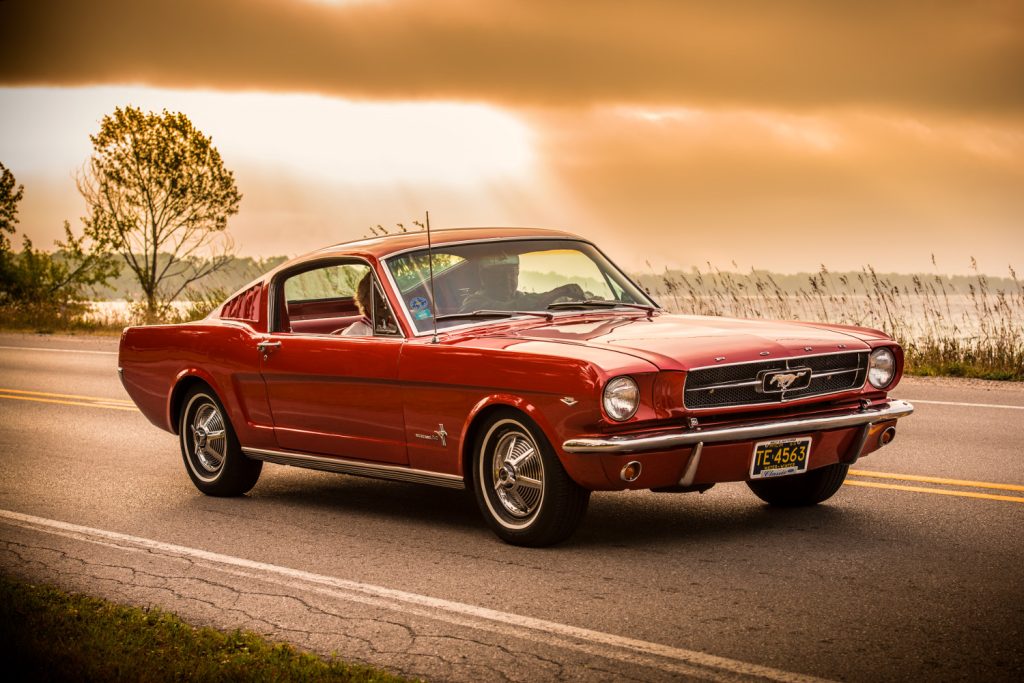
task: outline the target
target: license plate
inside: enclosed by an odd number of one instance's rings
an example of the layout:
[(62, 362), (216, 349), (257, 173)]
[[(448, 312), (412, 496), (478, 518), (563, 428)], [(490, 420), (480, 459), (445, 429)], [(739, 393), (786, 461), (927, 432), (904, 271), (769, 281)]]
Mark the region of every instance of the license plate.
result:
[(750, 479), (777, 477), (807, 472), (812, 437), (805, 438), (780, 440), (759, 442), (755, 445), (750, 473)]

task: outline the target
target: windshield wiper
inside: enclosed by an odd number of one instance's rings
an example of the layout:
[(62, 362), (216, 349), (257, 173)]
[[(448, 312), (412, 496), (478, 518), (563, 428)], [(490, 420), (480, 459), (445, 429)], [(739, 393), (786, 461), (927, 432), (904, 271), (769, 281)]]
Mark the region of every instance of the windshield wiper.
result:
[(609, 308), (626, 307), (645, 311), (649, 316), (656, 310), (655, 307), (641, 304), (597, 299), (586, 299), (588, 300), (565, 301), (551, 303), (546, 307), (550, 310), (581, 308)]
[(508, 311), (485, 309), (472, 311), (446, 314), (437, 317), (436, 321), (471, 318), (506, 318), (520, 315), (531, 316), (537, 316), (549, 321), (553, 320), (552, 314), (543, 312), (533, 311)]

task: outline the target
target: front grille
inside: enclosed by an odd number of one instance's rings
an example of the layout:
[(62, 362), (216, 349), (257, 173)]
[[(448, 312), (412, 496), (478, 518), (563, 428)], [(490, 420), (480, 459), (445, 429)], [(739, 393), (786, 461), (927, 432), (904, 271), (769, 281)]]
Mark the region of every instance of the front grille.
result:
[[(763, 361), (697, 369), (688, 373), (684, 388), (684, 406), (689, 409), (701, 409), (737, 406), (775, 404), (807, 397), (826, 395), (861, 388), (866, 376), (868, 355), (865, 351)], [(811, 372), (810, 382), (800, 388), (768, 392), (764, 391), (763, 373), (796, 371), (808, 367)]]

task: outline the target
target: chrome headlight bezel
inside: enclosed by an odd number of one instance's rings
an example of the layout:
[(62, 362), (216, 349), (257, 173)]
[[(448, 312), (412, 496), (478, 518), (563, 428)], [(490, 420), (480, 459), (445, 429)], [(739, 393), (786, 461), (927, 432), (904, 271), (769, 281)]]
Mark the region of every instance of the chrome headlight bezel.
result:
[(611, 419), (617, 422), (622, 422), (630, 419), (635, 415), (640, 403), (640, 397), (638, 384), (634, 379), (628, 376), (620, 376), (612, 379), (606, 384), (602, 393), (602, 404), (605, 414)]
[(868, 383), (873, 387), (880, 390), (885, 389), (891, 385), (896, 375), (896, 355), (889, 347), (880, 347), (871, 352), (868, 363), (867, 378)]

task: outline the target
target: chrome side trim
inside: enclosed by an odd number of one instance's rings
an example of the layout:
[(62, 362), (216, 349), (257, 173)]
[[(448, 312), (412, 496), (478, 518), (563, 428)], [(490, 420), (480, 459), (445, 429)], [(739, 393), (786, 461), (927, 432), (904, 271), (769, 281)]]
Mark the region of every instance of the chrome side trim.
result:
[(392, 465), (387, 465), (319, 456), (285, 451), (251, 448), (242, 448), (243, 453), (251, 458), (279, 464), (366, 477), (426, 484), (456, 489), (465, 489), (464, 479), (456, 475), (444, 474)]
[(569, 439), (562, 444), (564, 452), (578, 454), (622, 454), (649, 451), (660, 451), (692, 446), (698, 443), (716, 443), (748, 440), (865, 425), (900, 418), (911, 414), (914, 409), (911, 403), (901, 400), (893, 400), (881, 408), (864, 410), (846, 414), (822, 417), (789, 419), (759, 424), (688, 431), (680, 433), (648, 435), (628, 435)]

